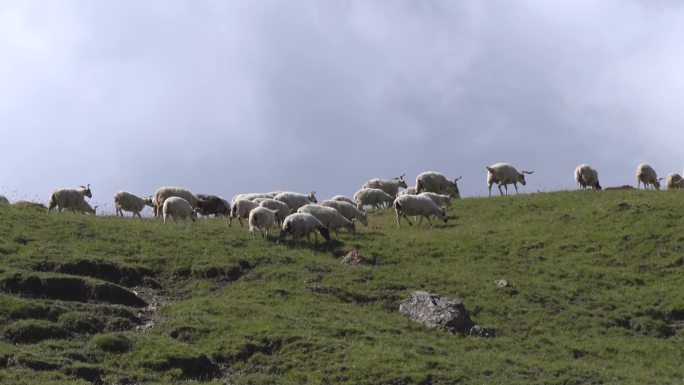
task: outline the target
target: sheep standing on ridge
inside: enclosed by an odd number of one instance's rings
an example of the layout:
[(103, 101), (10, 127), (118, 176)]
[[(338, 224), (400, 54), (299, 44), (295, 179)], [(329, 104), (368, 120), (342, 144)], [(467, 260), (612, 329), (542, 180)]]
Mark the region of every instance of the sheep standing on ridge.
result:
[(366, 213), (359, 210), (354, 205), (344, 201), (327, 200), (320, 203), (321, 206), (325, 206), (334, 208), (338, 211), (346, 218), (351, 221), (355, 219), (361, 222), (364, 226), (368, 226), (368, 221)]
[(239, 199), (233, 203), (230, 214), (229, 221), (229, 227), (231, 227), (233, 218), (237, 218), (241, 226), (243, 226), (242, 219), (248, 219), (250, 211), (259, 206), (260, 205), (250, 200), (244, 199)]
[(436, 204), (440, 207), (447, 207), (450, 203), (452, 198), (450, 196), (446, 195), (429, 192), (422, 192), (417, 196), (425, 196), (429, 198)]
[(435, 172), (430, 171), (424, 172), (418, 175), (416, 179), (416, 194), (423, 192), (430, 192), (448, 195), (456, 199), (460, 199), (460, 194), (457, 183), (462, 177), (457, 178), (452, 181), (448, 180), (443, 174)]
[(57, 189), (53, 191), (49, 199), (47, 212), (49, 213), (53, 208), (57, 207), (58, 211), (62, 211), (65, 209), (69, 209), (73, 211), (81, 211), (85, 200), (85, 197), (92, 198), (92, 194), (88, 183), (86, 186), (81, 186), (80, 190), (72, 189)]
[(679, 189), (684, 188), (684, 180), (680, 174), (674, 172), (669, 174), (668, 174), (666, 178), (667, 186), (668, 189)]
[(352, 199), (347, 197), (343, 195), (336, 195), (329, 199), (329, 201), (341, 201), (349, 203), (353, 205), (357, 204)]
[(260, 207), (264, 207), (273, 210), (277, 210), (279, 215), (278, 215), (277, 219), (278, 225), (282, 224), (282, 222), (291, 212), (289, 206), (283, 202), (273, 199), (265, 199), (258, 203)]
[(598, 177), (598, 172), (586, 164), (581, 164), (575, 169), (574, 174), (575, 179), (578, 184), (580, 188), (585, 189), (590, 187), (594, 190), (601, 190)]
[(278, 243), (285, 238), (287, 234), (291, 234), (296, 245), (303, 236), (306, 236), (309, 243), (310, 243), (310, 234), (313, 232), (319, 231), (324, 238), (328, 241), (330, 240), (329, 230), (313, 215), (306, 213), (295, 213), (288, 216), (283, 222), (278, 241), (275, 243)]
[(397, 225), (400, 227), (400, 219), (403, 217), (412, 227), (412, 223), (407, 216), (419, 216), (427, 218), (431, 228), (433, 226), (429, 216), (434, 215), (446, 223), (448, 218), (445, 210), (437, 205), (428, 196), (412, 195), (401, 195), (394, 200), (393, 204), (395, 208)]
[(531, 174), (535, 171), (526, 171), (518, 172), (512, 165), (505, 163), (499, 163), (491, 166), (487, 166), (486, 168), (488, 172), (487, 179), (489, 197), (491, 197), (491, 188), (494, 183), (497, 183), (501, 195), (505, 195), (504, 194), (500, 186), (504, 186), (507, 196), (507, 184), (513, 184), (518, 194), (517, 183), (521, 183), (523, 186), (526, 185), (524, 174)]
[(273, 198), (287, 204), (291, 211), (294, 212), (301, 207), (307, 204), (312, 203), (316, 203), (318, 202), (315, 196), (315, 191), (307, 195), (299, 193), (293, 192), (282, 192), (274, 196)]
[(367, 188), (358, 190), (354, 195), (354, 198), (356, 205), (359, 210), (363, 210), (363, 206), (369, 205), (373, 207), (374, 209), (378, 209), (384, 206), (384, 204), (391, 205), (395, 197), (393, 197), (382, 190), (373, 188)]
[(188, 202), (193, 208), (197, 206), (198, 198), (192, 193), (188, 190), (183, 188), (175, 187), (159, 187), (155, 192), (153, 201), (155, 205), (154, 210), (155, 217), (162, 216), (162, 210), (165, 200), (170, 197), (178, 197), (182, 198)]
[(399, 191), (399, 195), (417, 195), (416, 187), (414, 186), (410, 186), (412, 187), (408, 187), (400, 192)]
[(214, 215), (215, 217), (222, 216), (230, 216), (230, 206), (228, 202), (224, 199), (220, 197), (215, 195), (205, 194), (197, 194), (198, 201), (197, 204), (197, 208), (199, 209), (199, 213), (203, 216)]
[(645, 189), (647, 190), (649, 184), (653, 186), (655, 190), (659, 190), (660, 186), (660, 181), (663, 178), (657, 178), (657, 174), (653, 168), (647, 164), (642, 163), (637, 166), (636, 173), (637, 185), (637, 189), (639, 189), (640, 184), (643, 183)]
[(273, 198), (276, 194), (277, 196), (277, 192), (271, 192), (269, 193), (248, 193), (238, 194), (234, 196), (231, 200), (231, 202), (230, 206), (232, 207), (233, 204), (239, 199), (244, 199), (252, 201), (258, 198)]
[(249, 230), (253, 237), (255, 237), (256, 230), (259, 230), (263, 238), (264, 236), (264, 229), (265, 231), (265, 236), (268, 237), (270, 228), (274, 227), (279, 215), (278, 210), (271, 210), (267, 208), (263, 207), (257, 207), (250, 211), (249, 216)]
[(173, 218), (174, 222), (179, 219), (183, 220), (189, 217), (194, 221), (196, 220), (197, 216), (197, 212), (193, 208), (188, 201), (180, 197), (174, 196), (165, 199), (162, 209), (163, 213), (163, 220), (165, 224), (167, 219), (170, 215)]
[(403, 178), (406, 175), (404, 174), (391, 180), (377, 179), (372, 179), (365, 182), (362, 186), (362, 188), (376, 188), (382, 190), (392, 197), (398, 196), (399, 188), (408, 188)]
[(342, 227), (346, 228), (350, 233), (355, 234), (356, 231), (354, 222), (343, 216), (339, 211), (332, 207), (328, 207), (315, 204), (308, 204), (301, 207), (296, 211), (299, 213), (308, 213), (314, 216), (326, 227), (330, 230), (334, 231), (337, 236), (338, 234), (338, 229)]
[(123, 211), (133, 212), (133, 217), (137, 216), (142, 218), (140, 213), (144, 208), (146, 206), (155, 207), (152, 201), (152, 197), (143, 198), (129, 192), (123, 191), (118, 191), (113, 198), (117, 216), (124, 217)]

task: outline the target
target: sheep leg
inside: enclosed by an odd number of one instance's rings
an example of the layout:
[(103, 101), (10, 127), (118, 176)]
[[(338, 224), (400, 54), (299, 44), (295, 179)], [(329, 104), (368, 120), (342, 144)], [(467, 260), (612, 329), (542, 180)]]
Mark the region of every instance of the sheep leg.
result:
[(517, 183), (514, 183), (514, 187), (515, 187), (516, 194), (518, 194)]
[(425, 217), (430, 225), (430, 228), (433, 228), (433, 225), (430, 219), (429, 215), (425, 215), (421, 216), (421, 220), (423, 216), (424, 217)]
[(413, 224), (405, 214), (402, 214), (403, 218), (408, 222), (410, 226), (413, 226)]

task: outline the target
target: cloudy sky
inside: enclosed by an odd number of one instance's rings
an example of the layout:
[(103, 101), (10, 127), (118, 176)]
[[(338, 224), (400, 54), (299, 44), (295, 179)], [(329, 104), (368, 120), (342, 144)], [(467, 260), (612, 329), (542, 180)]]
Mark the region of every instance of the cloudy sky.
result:
[(240, 192), (283, 190), (316, 191), (320, 199), (339, 194), (351, 195), (366, 179), (395, 177), (405, 172), (411, 186), (420, 171), (437, 170), (452, 178), (463, 175), (460, 186), (463, 197), (487, 195), (485, 166), (502, 161), (534, 172), (521, 192), (574, 189), (573, 170), (578, 163), (588, 163), (598, 169), (603, 186), (634, 184), (635, 167), (642, 162), (650, 163), (662, 177), (673, 171), (682, 172), (684, 137), (684, 2), (657, 0), (421, 1), (296, 1), (43, 1), (7, 0), (0, 2), (0, 193), (12, 199), (30, 199), (46, 202), (52, 189), (91, 183), (94, 202), (109, 203), (118, 189), (148, 195), (162, 185), (184, 186), (197, 193), (213, 193), (227, 197)]

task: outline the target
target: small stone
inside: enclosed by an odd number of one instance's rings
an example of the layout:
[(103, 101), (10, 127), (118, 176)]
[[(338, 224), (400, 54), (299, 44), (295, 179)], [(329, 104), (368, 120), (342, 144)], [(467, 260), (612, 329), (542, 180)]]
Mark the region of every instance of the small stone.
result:
[(496, 335), (496, 331), (493, 329), (489, 328), (479, 325), (474, 325), (474, 326), (470, 328), (468, 335), (471, 336), (489, 337), (493, 337)]
[(355, 250), (350, 251), (342, 260), (342, 264), (349, 265), (362, 265), (367, 263), (366, 259), (364, 258), (359, 250), (353, 249)]
[(505, 288), (510, 286), (510, 284), (507, 280), (503, 279), (499, 279), (501, 280), (496, 280), (495, 282), (497, 286), (497, 287), (501, 288)]

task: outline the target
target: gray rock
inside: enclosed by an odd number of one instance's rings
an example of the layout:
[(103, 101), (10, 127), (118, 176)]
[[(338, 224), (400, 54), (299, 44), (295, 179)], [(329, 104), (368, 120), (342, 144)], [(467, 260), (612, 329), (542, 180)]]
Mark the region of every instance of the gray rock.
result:
[(453, 333), (459, 333), (468, 334), (473, 324), (469, 315), (463, 304), (460, 300), (448, 298), (437, 294), (433, 294), (423, 291), (414, 291), (409, 298), (402, 301), (399, 309), (400, 313), (410, 319), (421, 323), (427, 326), (435, 328), (444, 328)]

